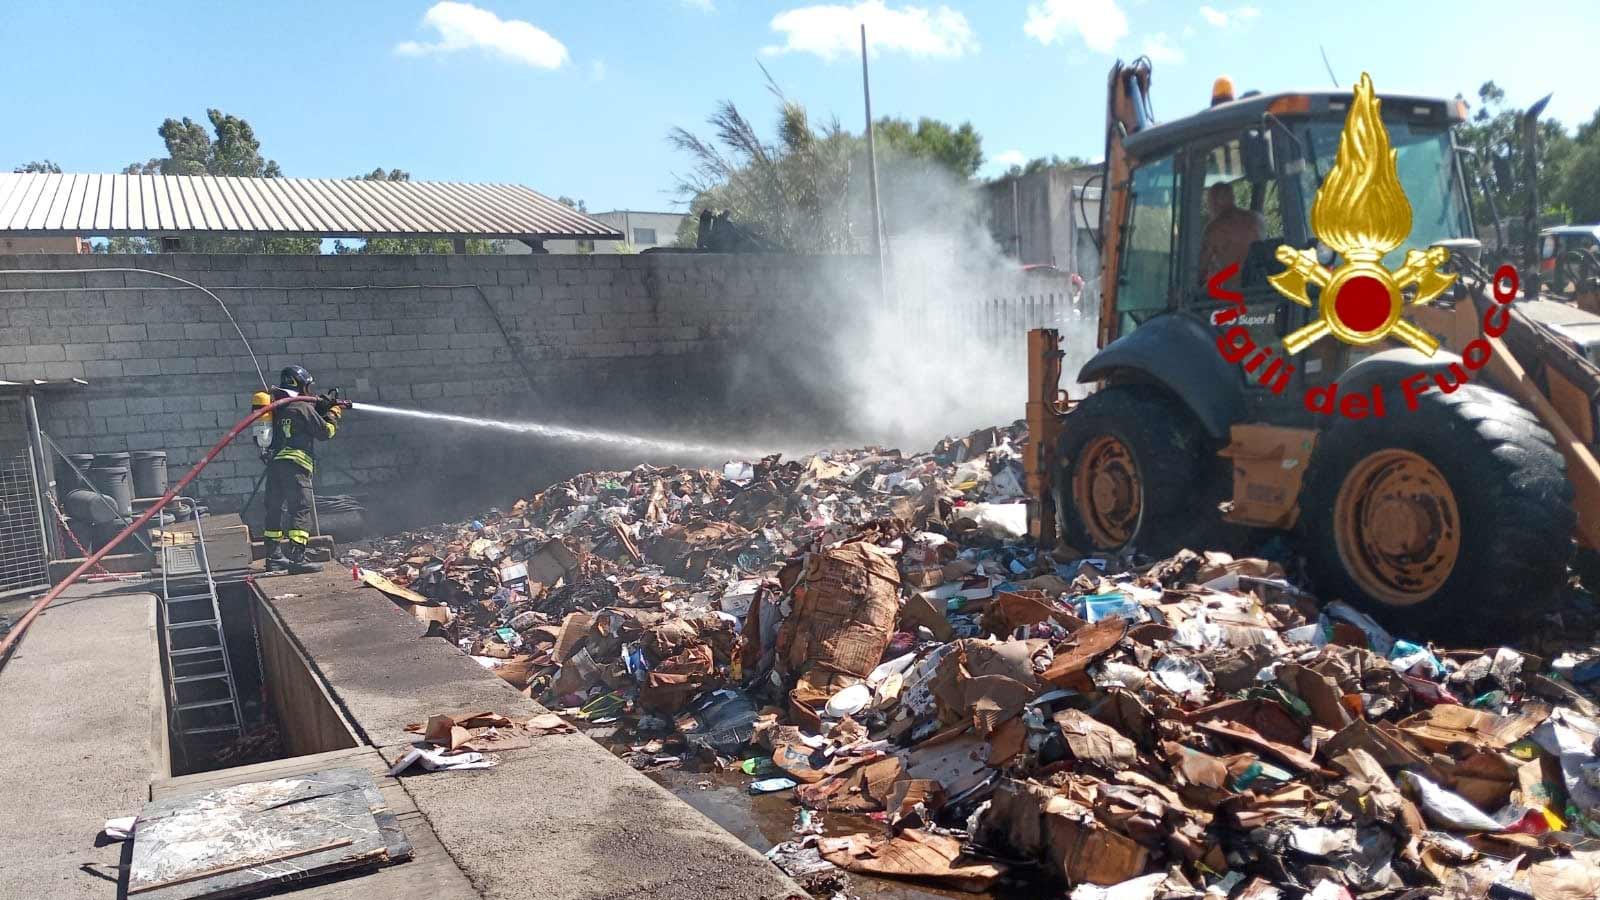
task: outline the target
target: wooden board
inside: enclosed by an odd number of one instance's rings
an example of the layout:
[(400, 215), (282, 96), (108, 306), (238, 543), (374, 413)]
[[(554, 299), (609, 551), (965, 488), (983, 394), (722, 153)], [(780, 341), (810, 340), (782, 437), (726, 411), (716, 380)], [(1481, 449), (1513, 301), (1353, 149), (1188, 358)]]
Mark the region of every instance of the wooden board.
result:
[(127, 895), (142, 900), (194, 900), (245, 896), (280, 884), (378, 864), (410, 855), (410, 844), (369, 774), (360, 768), (346, 767), (216, 788), (151, 801), (142, 812), (136, 828)]
[(398, 780), (387, 775), (389, 766), (375, 747), (360, 747), (172, 778), (152, 783), (151, 797), (162, 798), (213, 788), (344, 766), (360, 767), (372, 776), (387, 809), (393, 813), (414, 849), (409, 861), (343, 880), (298, 886), (292, 895), (297, 900), (481, 900), (478, 894), (445, 849)]

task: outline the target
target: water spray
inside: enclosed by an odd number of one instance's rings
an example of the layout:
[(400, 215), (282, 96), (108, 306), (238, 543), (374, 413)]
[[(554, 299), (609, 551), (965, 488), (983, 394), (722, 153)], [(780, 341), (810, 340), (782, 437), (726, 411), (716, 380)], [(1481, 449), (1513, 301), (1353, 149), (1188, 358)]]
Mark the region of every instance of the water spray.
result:
[(616, 432), (576, 428), (532, 422), (480, 418), (431, 411), (387, 406), (360, 401), (351, 407), (364, 413), (374, 413), (416, 418), (468, 427), (492, 429), (512, 433), (573, 443), (603, 444), (636, 451), (651, 451), (685, 457), (733, 459), (756, 459), (772, 454), (778, 450), (685, 442), (677, 440)]

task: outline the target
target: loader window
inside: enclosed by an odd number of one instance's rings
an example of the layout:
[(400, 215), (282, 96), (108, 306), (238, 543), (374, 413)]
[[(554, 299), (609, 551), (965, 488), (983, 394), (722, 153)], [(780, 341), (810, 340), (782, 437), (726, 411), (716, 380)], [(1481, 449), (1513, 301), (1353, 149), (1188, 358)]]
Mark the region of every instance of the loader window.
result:
[[(1449, 133), (1437, 127), (1414, 126), (1409, 122), (1384, 120), (1397, 158), (1397, 173), (1412, 209), (1412, 230), (1405, 242), (1384, 258), (1384, 264), (1392, 268), (1400, 265), (1408, 249), (1423, 249), (1440, 240), (1473, 236), (1469, 207), (1456, 172)], [(1342, 121), (1309, 123), (1296, 129), (1297, 135), (1314, 156), (1314, 163), (1301, 170), (1303, 196), (1311, 199), (1334, 164), (1343, 126)], [(1309, 216), (1309, 200), (1304, 213)]]
[(1116, 305), (1120, 320), (1120, 332), (1126, 334), (1154, 315), (1169, 308), (1177, 223), (1176, 212), (1177, 187), (1173, 160), (1171, 156), (1143, 165), (1132, 174), (1129, 230), (1123, 251)]

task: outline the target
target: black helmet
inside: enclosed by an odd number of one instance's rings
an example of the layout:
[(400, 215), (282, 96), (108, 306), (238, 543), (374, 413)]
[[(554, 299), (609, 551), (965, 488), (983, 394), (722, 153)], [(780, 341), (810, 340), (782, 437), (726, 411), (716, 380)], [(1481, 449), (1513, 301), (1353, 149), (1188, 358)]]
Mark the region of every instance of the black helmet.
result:
[(280, 372), (280, 387), (293, 390), (302, 393), (310, 393), (313, 381), (312, 376), (301, 366), (295, 365), (286, 367)]

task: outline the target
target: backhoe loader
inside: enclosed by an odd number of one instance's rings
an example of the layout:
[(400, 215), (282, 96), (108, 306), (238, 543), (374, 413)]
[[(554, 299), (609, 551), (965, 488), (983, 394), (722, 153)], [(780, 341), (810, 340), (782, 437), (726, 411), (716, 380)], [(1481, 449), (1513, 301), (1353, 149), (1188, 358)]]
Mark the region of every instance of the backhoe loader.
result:
[[(1579, 572), (1600, 576), (1600, 465), (1596, 462), (1600, 319), (1569, 305), (1520, 295), (1516, 269), (1481, 269), (1463, 161), (1452, 130), (1466, 118), (1462, 101), (1373, 94), (1368, 80), (1354, 90), (1234, 95), (1230, 81), (1218, 78), (1208, 110), (1158, 125), (1150, 108), (1148, 59), (1110, 71), (1100, 231), (1101, 295), (1097, 351), (1075, 375), (1095, 390), (1073, 402), (1061, 388), (1060, 334), (1048, 328), (1029, 332), (1028, 483), (1036, 538), (1084, 554), (1159, 557), (1184, 546), (1200, 549), (1261, 540), (1273, 531), (1293, 533), (1319, 597), (1354, 602), (1393, 627), (1481, 638), (1547, 606), (1565, 581), (1576, 547)], [(1318, 193), (1335, 173), (1346, 125), (1364, 115), (1368, 130), (1381, 117), (1385, 152), (1412, 211), (1380, 259), (1376, 250), (1361, 264), (1395, 271), (1394, 313), (1378, 330), (1361, 293), (1336, 274), (1358, 257), (1315, 228)], [(1231, 190), (1236, 210), (1249, 211), (1259, 233), (1229, 271), (1213, 271), (1206, 194)]]

